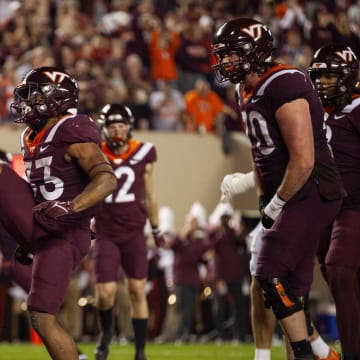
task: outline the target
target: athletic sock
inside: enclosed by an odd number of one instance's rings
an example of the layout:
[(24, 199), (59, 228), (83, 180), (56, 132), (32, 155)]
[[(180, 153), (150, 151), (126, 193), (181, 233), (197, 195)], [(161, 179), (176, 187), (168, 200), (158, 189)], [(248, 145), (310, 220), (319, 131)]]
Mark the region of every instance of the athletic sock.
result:
[(255, 352), (254, 360), (270, 360), (270, 349), (257, 349), (256, 347)]
[(321, 358), (326, 358), (329, 356), (330, 348), (325, 342), (320, 335), (315, 340), (311, 341), (311, 347), (313, 351), (314, 354)]
[(113, 308), (111, 308), (107, 310), (101, 310), (99, 311), (99, 315), (101, 331), (101, 335), (100, 339), (99, 348), (103, 349), (107, 347), (110, 343), (112, 338), (113, 332)]
[(135, 349), (138, 350), (144, 350), (146, 341), (147, 329), (147, 318), (145, 319), (138, 319), (132, 318), (132, 322), (134, 331)]

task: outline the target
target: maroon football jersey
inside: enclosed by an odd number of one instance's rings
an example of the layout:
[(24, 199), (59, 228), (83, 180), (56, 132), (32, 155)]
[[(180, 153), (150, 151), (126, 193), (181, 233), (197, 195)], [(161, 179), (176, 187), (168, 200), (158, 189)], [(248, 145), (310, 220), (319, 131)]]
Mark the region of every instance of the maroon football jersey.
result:
[(122, 231), (137, 231), (144, 227), (147, 217), (147, 213), (143, 203), (144, 199), (144, 179), (145, 169), (147, 164), (156, 162), (157, 158), (156, 150), (153, 144), (134, 140), (130, 140), (128, 152), (119, 156), (114, 155), (104, 142), (103, 147), (103, 151), (108, 157), (111, 163), (117, 178), (117, 189), (105, 199), (99, 207), (96, 217), (96, 230), (99, 236), (104, 235), (110, 237), (118, 237)]
[[(324, 118), (322, 105), (309, 76), (304, 72), (298, 69), (282, 65), (277, 65), (272, 68), (262, 77), (249, 98), (245, 100), (241, 93), (237, 94), (239, 107), (244, 107), (246, 114), (246, 132), (251, 142), (253, 159), (260, 176), (260, 182), (265, 196), (272, 197), (281, 183), (289, 158), (288, 151), (283, 139), (275, 117), (276, 110), (285, 103), (303, 97), (309, 104), (313, 130), (315, 150), (315, 165), (311, 176), (319, 185), (319, 190), (322, 196), (328, 200), (339, 199), (344, 194), (341, 184), (341, 180), (327, 142), (324, 126)], [(238, 87), (238, 92), (242, 90)]]
[(343, 201), (343, 206), (350, 207), (360, 207), (360, 97), (355, 97), (351, 103), (346, 106), (340, 111), (331, 113), (326, 120), (327, 128), (327, 136), (331, 146), (337, 166), (342, 177), (343, 182), (348, 195)]
[[(54, 125), (41, 131), (33, 138), (34, 133), (30, 127), (26, 128), (21, 136), (21, 146), (25, 164), (25, 169), (26, 175), (32, 187), (36, 204), (48, 200), (57, 200), (66, 201), (71, 200), (79, 194), (83, 190), (90, 180), (88, 176), (75, 161), (68, 161), (64, 158), (68, 148), (71, 144), (90, 142), (95, 143), (101, 146), (101, 134), (97, 126), (87, 115), (78, 115), (64, 116)], [(85, 224), (93, 214), (93, 207), (80, 213), (69, 216), (69, 223), (80, 224)]]

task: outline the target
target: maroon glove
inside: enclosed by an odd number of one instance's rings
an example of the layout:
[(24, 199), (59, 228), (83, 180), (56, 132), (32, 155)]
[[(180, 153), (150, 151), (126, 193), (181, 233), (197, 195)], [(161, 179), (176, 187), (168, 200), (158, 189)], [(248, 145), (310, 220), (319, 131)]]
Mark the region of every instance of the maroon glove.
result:
[(35, 218), (40, 225), (46, 230), (51, 233), (57, 234), (61, 234), (65, 232), (69, 223), (66, 218), (70, 215), (74, 213), (73, 207), (73, 203), (70, 201), (59, 201), (53, 200), (51, 201), (45, 201), (33, 207), (33, 213)]
[(155, 243), (157, 247), (161, 247), (164, 246), (165, 243), (165, 239), (162, 233), (157, 227), (153, 227), (152, 229), (152, 233), (154, 240)]

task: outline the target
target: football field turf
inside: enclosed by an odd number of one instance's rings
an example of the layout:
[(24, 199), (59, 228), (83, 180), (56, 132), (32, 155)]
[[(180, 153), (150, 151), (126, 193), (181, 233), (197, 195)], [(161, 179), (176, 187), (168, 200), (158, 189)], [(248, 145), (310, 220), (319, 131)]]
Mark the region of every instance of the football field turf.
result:
[[(169, 343), (160, 345), (149, 343), (147, 346), (147, 360), (227, 360), (253, 360), (254, 344), (242, 344), (238, 345), (226, 344), (218, 345), (214, 343), (208, 344), (187, 344), (179, 346)], [(10, 344), (0, 343), (0, 360), (46, 360), (50, 359), (43, 345), (31, 345), (26, 343)], [(132, 345), (122, 345), (112, 344), (111, 351), (108, 360), (133, 360), (134, 352)], [(283, 346), (273, 346), (271, 360), (285, 360), (285, 351)], [(94, 360), (93, 354), (95, 347), (94, 343), (88, 344), (80, 344), (79, 346), (83, 352), (87, 355), (89, 360)], [(337, 346), (334, 347), (339, 350)]]

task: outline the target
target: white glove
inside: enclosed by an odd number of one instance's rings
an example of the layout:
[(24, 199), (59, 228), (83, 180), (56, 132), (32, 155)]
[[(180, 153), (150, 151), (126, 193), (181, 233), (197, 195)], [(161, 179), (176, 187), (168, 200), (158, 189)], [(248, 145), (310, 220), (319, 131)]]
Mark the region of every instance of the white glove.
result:
[(276, 192), (275, 194), (271, 200), (266, 206), (263, 211), (262, 222), (263, 226), (266, 228), (271, 228), (276, 219), (279, 215), (281, 212), (283, 207), (286, 203), (286, 201), (282, 200)]
[(223, 179), (220, 187), (222, 195), (221, 196), (221, 202), (229, 202), (235, 195), (244, 193), (255, 186), (254, 181), (254, 176), (253, 171), (246, 173), (241, 173), (239, 172), (231, 174), (226, 175)]

